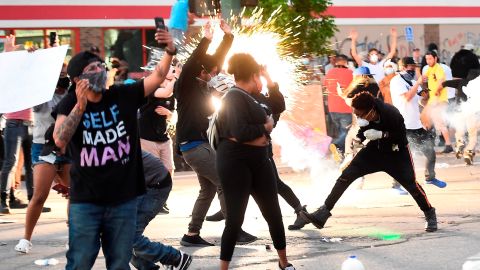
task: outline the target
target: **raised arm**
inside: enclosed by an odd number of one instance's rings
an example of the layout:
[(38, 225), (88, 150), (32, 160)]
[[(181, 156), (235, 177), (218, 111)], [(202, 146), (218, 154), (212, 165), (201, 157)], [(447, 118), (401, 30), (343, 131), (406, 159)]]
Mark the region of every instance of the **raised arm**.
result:
[(388, 54), (385, 59), (392, 59), (394, 56), (396, 52), (397, 46), (397, 39), (398, 33), (397, 35), (397, 30), (394, 26), (391, 30), (390, 34), (391, 38), (390, 43), (390, 50)]
[(155, 39), (160, 43), (166, 43), (167, 45), (165, 52), (161, 60), (157, 65), (152, 73), (144, 79), (144, 96), (147, 96), (154, 92), (158, 87), (165, 79), (169, 71), (173, 56), (176, 54), (176, 49), (173, 43), (173, 39), (168, 31), (162, 29), (158, 29), (155, 35)]
[(407, 92), (403, 94), (406, 100), (409, 101), (416, 95), (417, 95), (419, 87), (420, 87), (423, 82), (423, 80), (420, 76), (415, 82), (411, 88)]
[(351, 54), (353, 58), (359, 66), (362, 66), (362, 58), (358, 55), (357, 50), (357, 44), (358, 32), (354, 29), (352, 29), (350, 33), (351, 43)]
[(77, 102), (76, 104), (68, 115), (68, 116), (61, 114), (58, 115), (56, 120), (55, 125), (53, 136), (56, 146), (60, 148), (64, 149), (70, 141), (76, 130), (81, 120), (87, 105), (87, 93), (89, 86), (88, 80), (84, 79), (77, 82), (76, 90)]
[(223, 64), (226, 56), (233, 42), (233, 36), (231, 32), (231, 27), (222, 19), (220, 23), (220, 27), (224, 33), (225, 34), (222, 41), (217, 48), (213, 56), (217, 60), (218, 66), (220, 71)]
[(207, 22), (203, 28), (203, 37), (195, 49), (191, 54), (183, 66), (182, 73), (179, 77), (179, 81), (181, 82), (185, 80), (190, 80), (196, 77), (200, 73), (202, 69), (201, 64), (201, 59), (206, 53), (213, 37), (213, 29), (210, 22)]
[(268, 105), (272, 111), (272, 114), (279, 114), (285, 111), (286, 107), (285, 103), (285, 99), (282, 93), (280, 92), (278, 83), (274, 82), (271, 78), (268, 72), (265, 67), (262, 67), (260, 73), (261, 71), (261, 74), (265, 79), (267, 83), (268, 93), (267, 102), (268, 100)]

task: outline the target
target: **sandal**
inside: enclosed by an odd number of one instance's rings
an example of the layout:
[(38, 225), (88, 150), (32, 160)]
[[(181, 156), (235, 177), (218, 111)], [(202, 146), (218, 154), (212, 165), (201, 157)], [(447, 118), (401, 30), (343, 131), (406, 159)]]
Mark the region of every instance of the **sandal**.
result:
[(290, 263), (284, 268), (281, 267), (280, 262), (278, 264), (280, 270), (296, 270), (294, 266), (291, 264)]

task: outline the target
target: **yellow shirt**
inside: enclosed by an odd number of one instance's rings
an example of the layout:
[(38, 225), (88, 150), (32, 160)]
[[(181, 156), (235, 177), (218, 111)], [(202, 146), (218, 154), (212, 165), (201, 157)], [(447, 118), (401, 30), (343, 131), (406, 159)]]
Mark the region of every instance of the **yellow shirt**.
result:
[(428, 103), (429, 104), (441, 102), (448, 102), (448, 93), (446, 88), (443, 88), (438, 96), (436, 95), (435, 94), (441, 82), (445, 80), (445, 73), (443, 69), (440, 64), (436, 63), (433, 67), (428, 67), (428, 68), (425, 75), (428, 77), (428, 85), (430, 97)]

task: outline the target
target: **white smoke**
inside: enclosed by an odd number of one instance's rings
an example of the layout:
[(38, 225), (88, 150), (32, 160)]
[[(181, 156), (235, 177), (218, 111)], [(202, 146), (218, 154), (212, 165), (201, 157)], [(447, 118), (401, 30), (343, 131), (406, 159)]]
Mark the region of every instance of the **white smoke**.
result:
[(321, 203), (328, 194), (340, 173), (339, 167), (330, 157), (330, 153), (328, 148), (332, 138), (310, 128), (298, 125), (290, 121), (280, 120), (272, 133), (272, 138), (275, 143), (281, 146), (281, 161), (296, 171), (308, 171), (310, 176), (311, 185), (302, 195), (302, 201), (311, 202), (315, 205)]

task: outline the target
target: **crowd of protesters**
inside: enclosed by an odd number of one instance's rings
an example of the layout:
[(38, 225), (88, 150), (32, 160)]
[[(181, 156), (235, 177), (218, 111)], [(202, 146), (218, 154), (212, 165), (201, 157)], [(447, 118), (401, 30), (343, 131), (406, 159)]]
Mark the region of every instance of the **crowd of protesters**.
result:
[[(42, 212), (51, 211), (44, 204), (52, 186), (68, 200), (68, 228), (69, 238), (66, 269), (92, 269), (101, 246), (108, 269), (130, 269), (130, 264), (139, 269), (159, 269), (160, 264), (173, 269), (188, 269), (193, 257), (177, 249), (149, 239), (143, 231), (159, 212), (169, 213), (166, 202), (172, 188), (174, 169), (173, 156), (176, 151), (197, 175), (200, 190), (193, 207), (187, 233), (179, 240), (182, 246), (214, 246), (199, 235), (205, 220), (225, 221), (220, 254), (220, 270), (228, 269), (236, 245), (254, 242), (257, 238), (241, 229), (249, 196), (254, 198), (267, 222), (278, 257), (279, 269), (294, 270), (287, 258), (285, 232), (277, 194), (281, 195), (295, 211), (297, 218), (287, 229), (298, 230), (310, 222), (318, 228), (323, 228), (336, 203), (350, 184), (367, 174), (383, 171), (393, 177), (393, 188), (401, 194), (411, 194), (425, 216), (425, 231), (432, 232), (437, 230), (436, 212), (416, 177), (410, 151), (419, 151), (426, 156), (425, 183), (445, 188), (447, 183), (437, 178), (435, 172), (436, 154), (435, 149), (436, 137), (444, 147), (440, 154), (453, 153), (471, 166), (475, 157), (478, 122), (475, 114), (462, 114), (460, 104), (469, 100), (461, 88), (479, 75), (480, 64), (476, 55), (467, 48), (461, 49), (453, 58), (449, 66), (439, 61), (437, 47), (431, 44), (422, 59), (418, 48), (399, 60), (396, 56), (397, 32), (392, 28), (390, 50), (385, 55), (375, 48), (371, 48), (365, 58), (357, 51), (357, 31), (351, 31), (351, 55), (336, 54), (325, 64), (323, 83), (326, 91), (329, 127), (333, 129), (331, 150), (342, 171), (325, 203), (310, 214), (290, 187), (281, 181), (274, 162), (270, 135), (285, 107), (284, 97), (266, 69), (249, 54), (235, 54), (229, 60), (227, 71), (221, 69), (234, 39), (230, 26), (222, 20), (219, 27), (225, 34), (214, 55), (206, 54), (214, 34), (210, 22), (205, 25), (200, 42), (183, 65), (174, 58), (178, 49), (169, 30), (157, 29), (155, 41), (166, 45), (162, 57), (150, 74), (138, 81), (128, 80), (128, 70), (123, 69), (110, 80), (103, 60), (95, 50), (78, 53), (63, 65), (52, 100), (34, 107), (5, 114), (4, 151), (1, 179), (1, 214), (11, 214), (11, 209), (27, 207), (24, 236), (14, 248), (18, 252), (29, 253), (32, 248), (32, 233)], [(219, 143), (215, 151), (206, 133), (213, 110), (211, 96), (222, 96), (223, 107), (218, 113)], [(20, 166), (20, 150), (23, 154), (28, 203), (18, 195), (19, 185), (14, 180)], [(178, 114), (175, 143), (169, 135), (170, 117), (175, 110)], [(206, 215), (216, 194), (222, 209), (211, 218)], [(218, 76), (227, 73), (234, 77), (230, 85), (218, 87)], [(15, 36), (8, 36), (5, 45), (5, 52), (16, 50)], [(267, 84), (268, 94), (262, 95), (262, 76)], [(446, 114), (455, 114), (460, 121), (451, 122)], [(182, 32), (175, 37), (178, 45), (183, 45)]]

